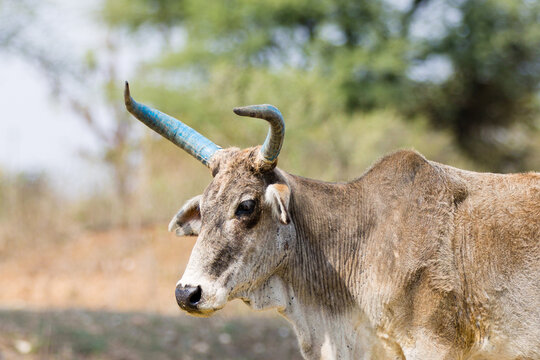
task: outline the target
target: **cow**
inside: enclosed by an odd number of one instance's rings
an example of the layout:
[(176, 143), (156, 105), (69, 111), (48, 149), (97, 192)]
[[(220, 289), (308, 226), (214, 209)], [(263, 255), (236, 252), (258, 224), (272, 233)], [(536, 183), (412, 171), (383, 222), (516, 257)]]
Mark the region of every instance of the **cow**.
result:
[(175, 289), (176, 300), (181, 309), (194, 316), (210, 316), (232, 299), (240, 299), (256, 310), (275, 309), (292, 323), (305, 359), (540, 359), (540, 173), (508, 174), (476, 173), (430, 161), (415, 151), (402, 150), (383, 157), (358, 178), (350, 182), (330, 183), (295, 176), (276, 167), (285, 132), (284, 120), (278, 109), (270, 105), (255, 105), (233, 109), (237, 115), (265, 119), (271, 127), (263, 145), (244, 149), (220, 147), (178, 120), (133, 100), (126, 82), (125, 103), (128, 111), (144, 123), (195, 157), (210, 169), (213, 179), (203, 193), (186, 202), (169, 224), (169, 230), (179, 235), (199, 235), (187, 266)]

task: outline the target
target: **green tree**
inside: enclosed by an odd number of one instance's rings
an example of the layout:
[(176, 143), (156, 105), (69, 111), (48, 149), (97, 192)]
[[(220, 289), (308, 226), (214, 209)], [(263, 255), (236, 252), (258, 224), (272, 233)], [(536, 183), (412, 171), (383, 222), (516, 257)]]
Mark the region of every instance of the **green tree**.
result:
[[(535, 143), (518, 140), (531, 131), (532, 120), (538, 117), (538, 86), (540, 82), (540, 21), (540, 5), (533, 1), (473, 0), (455, 1), (415, 0), (403, 8), (391, 1), (320, 0), (210, 1), (182, 0), (109, 0), (104, 3), (103, 14), (109, 25), (119, 28), (126, 28), (136, 34), (153, 32), (155, 38), (165, 39), (166, 46), (145, 69), (148, 75), (145, 80), (159, 86), (155, 79), (168, 73), (165, 83), (188, 87), (190, 94), (209, 92), (219, 73), (228, 72), (231, 80), (242, 78), (247, 82), (255, 72), (268, 74), (269, 82), (276, 73), (284, 79), (291, 79), (291, 75), (312, 79), (315, 75), (318, 91), (333, 93), (332, 114), (343, 114), (344, 119), (355, 113), (390, 108), (412, 118), (426, 116), (434, 126), (450, 130), (460, 149), (485, 169), (505, 171), (524, 169)], [(429, 59), (440, 57), (449, 64), (449, 75), (437, 80), (436, 69), (431, 69)], [(427, 19), (440, 22), (437, 31), (421, 24)], [(420, 78), (414, 76), (414, 69), (421, 67), (432, 75)], [(447, 19), (443, 11), (452, 11), (454, 19)], [(296, 96), (313, 96), (313, 90)]]
[(486, 164), (491, 170), (514, 171), (527, 167), (525, 160), (534, 147), (527, 143), (528, 138), (535, 129), (534, 121), (539, 118), (538, 95), (540, 80), (540, 3), (536, 1), (519, 0), (513, 1), (485, 0), (456, 2), (454, 8), (461, 17), (459, 22), (447, 26), (443, 36), (425, 41), (424, 56), (443, 55), (451, 61), (453, 72), (449, 78), (440, 84), (425, 86), (418, 91), (424, 97), (418, 101), (418, 109), (429, 115), (434, 124), (451, 129), (459, 146), (478, 162)]

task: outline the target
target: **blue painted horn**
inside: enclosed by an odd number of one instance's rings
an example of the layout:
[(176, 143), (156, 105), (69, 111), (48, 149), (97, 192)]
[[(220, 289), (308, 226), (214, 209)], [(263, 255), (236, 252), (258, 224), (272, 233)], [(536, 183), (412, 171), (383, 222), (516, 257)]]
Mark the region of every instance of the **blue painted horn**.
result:
[(130, 95), (128, 82), (126, 81), (124, 95), (125, 105), (128, 111), (143, 123), (187, 152), (199, 160), (208, 167), (212, 157), (221, 147), (217, 145), (177, 119), (135, 101)]
[(276, 162), (282, 146), (285, 132), (285, 126), (283, 117), (279, 110), (271, 105), (266, 104), (262, 105), (256, 105), (234, 108), (233, 110), (237, 115), (258, 118), (266, 120), (270, 125), (269, 131), (260, 151), (260, 158), (264, 163), (273, 164)]

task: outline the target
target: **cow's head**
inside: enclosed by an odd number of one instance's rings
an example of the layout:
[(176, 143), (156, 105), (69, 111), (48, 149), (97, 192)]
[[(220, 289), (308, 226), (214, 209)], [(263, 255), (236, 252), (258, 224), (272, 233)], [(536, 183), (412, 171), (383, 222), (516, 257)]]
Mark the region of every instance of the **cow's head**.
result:
[(127, 109), (144, 123), (188, 152), (210, 168), (214, 178), (203, 194), (193, 198), (184, 205), (169, 224), (169, 229), (179, 235), (198, 235), (198, 239), (189, 260), (186, 270), (176, 288), (176, 299), (181, 308), (194, 315), (208, 315), (223, 307), (228, 300), (240, 297), (245, 298), (248, 293), (258, 287), (285, 264), (295, 237), (289, 214), (290, 189), (285, 179), (275, 167), (284, 136), (284, 122), (279, 110), (269, 105), (259, 105), (233, 109), (236, 114), (264, 119), (270, 123), (270, 130), (263, 145), (242, 150), (236, 148), (222, 149), (178, 120), (136, 102), (131, 97), (126, 83), (125, 98)]

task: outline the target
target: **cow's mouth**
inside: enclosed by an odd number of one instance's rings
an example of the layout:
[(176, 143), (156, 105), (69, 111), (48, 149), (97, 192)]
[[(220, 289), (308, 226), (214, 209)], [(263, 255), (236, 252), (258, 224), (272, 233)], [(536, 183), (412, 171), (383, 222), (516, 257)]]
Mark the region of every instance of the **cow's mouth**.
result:
[(196, 306), (190, 307), (182, 307), (181, 305), (182, 310), (186, 311), (189, 314), (193, 316), (200, 317), (209, 317), (211, 316), (218, 311), (223, 308), (223, 306), (215, 307), (212, 306), (203, 300), (199, 300), (199, 302), (197, 302)]
[(200, 317), (204, 317), (206, 318), (211, 316), (220, 309), (196, 309), (186, 310), (184, 309), (188, 314), (193, 316)]

